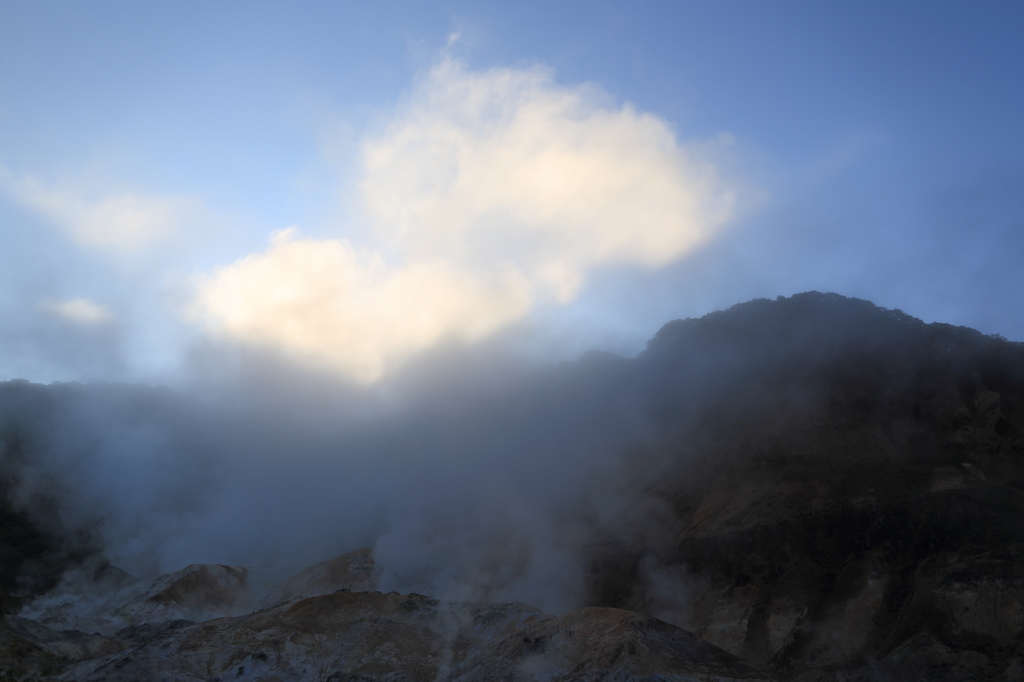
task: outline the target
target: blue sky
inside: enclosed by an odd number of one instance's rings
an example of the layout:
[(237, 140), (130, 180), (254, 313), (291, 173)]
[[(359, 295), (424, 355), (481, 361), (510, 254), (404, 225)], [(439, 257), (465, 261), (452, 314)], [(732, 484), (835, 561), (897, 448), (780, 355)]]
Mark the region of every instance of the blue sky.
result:
[(818, 289), (866, 298), (931, 321), (947, 321), (1024, 341), (1020, 296), (1024, 283), (1024, 7), (1019, 3), (813, 3), (809, 2), (515, 3), (0, 2), (0, 379), (174, 381), (197, 346), (258, 348), (362, 382), (375, 382), (442, 342), (474, 344), (501, 337), (545, 358), (571, 357), (591, 347), (635, 354), (662, 323), (748, 300)]

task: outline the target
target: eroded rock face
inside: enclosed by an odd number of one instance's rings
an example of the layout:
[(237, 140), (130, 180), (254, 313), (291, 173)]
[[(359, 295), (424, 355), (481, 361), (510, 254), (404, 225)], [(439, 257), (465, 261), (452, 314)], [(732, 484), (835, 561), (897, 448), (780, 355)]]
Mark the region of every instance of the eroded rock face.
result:
[(462, 680), (696, 680), (768, 680), (773, 678), (687, 632), (659, 620), (619, 609), (589, 608), (556, 618), (519, 603), (481, 608), (458, 604), (444, 605), (425, 596), (348, 591), (300, 600), (245, 616), (218, 619), (165, 632), (139, 646), (69, 667), (58, 679), (78, 682), (146, 679), (173, 681), (224, 679), (277, 681), (322, 680)]
[[(593, 602), (658, 613), (733, 653), (791, 680), (1021, 679), (1024, 645), (1024, 347), (945, 325), (930, 325), (842, 298), (803, 294), (781, 302), (756, 302), (704, 318), (666, 326), (644, 360), (662, 372), (651, 379), (666, 423), (690, 421), (682, 436), (660, 444), (676, 459), (647, 490), (674, 510), (674, 543), (626, 542), (593, 552)], [(683, 598), (667, 605), (658, 577), (666, 574)], [(713, 396), (694, 405), (686, 392), (700, 389)]]

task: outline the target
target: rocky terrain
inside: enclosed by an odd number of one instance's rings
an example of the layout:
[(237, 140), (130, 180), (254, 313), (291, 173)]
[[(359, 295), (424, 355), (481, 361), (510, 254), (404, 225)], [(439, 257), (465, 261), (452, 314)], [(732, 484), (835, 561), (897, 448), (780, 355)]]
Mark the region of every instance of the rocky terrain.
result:
[[(44, 677), (67, 681), (142, 680), (433, 680), (558, 679), (769, 680), (770, 676), (691, 633), (652, 617), (614, 608), (585, 608), (557, 618), (520, 603), (481, 606), (440, 602), (424, 595), (352, 590), (372, 586), (373, 564), (369, 551), (359, 550), (300, 572), (262, 599), (268, 608), (259, 609), (261, 588), (249, 585), (245, 568), (199, 564), (157, 579), (147, 586), (132, 585), (84, 612), (79, 602), (45, 597), (34, 601), (18, 616), (6, 616), (0, 642), (10, 678)], [(294, 595), (281, 603), (275, 600), (290, 593)], [(92, 633), (66, 627), (73, 624)]]
[[(442, 603), (428, 596), (374, 593), (377, 570), (369, 550), (359, 550), (301, 571), (278, 585), (257, 581), (242, 567), (195, 565), (151, 581), (137, 581), (96, 559), (98, 550), (88, 533), (40, 521), (39, 503), (30, 514), (8, 495), (0, 512), (6, 621), (0, 633), (0, 658), (9, 679), (120, 680), (300, 679), (719, 680), (1024, 680), (1024, 345), (950, 325), (930, 324), (853, 299), (813, 292), (775, 301), (755, 301), (701, 318), (668, 323), (634, 360), (594, 354), (558, 371), (585, 378), (557, 397), (565, 405), (585, 394), (610, 395), (641, 410), (654, 427), (622, 455), (621, 485), (633, 500), (618, 526), (597, 528), (585, 544), (587, 596), (580, 609), (555, 618), (524, 604)], [(68, 567), (89, 573), (86, 590), (52, 589)], [(7, 426), (5, 458), (23, 451)], [(9, 490), (17, 474), (6, 473)]]
[[(595, 601), (658, 613), (660, 593), (641, 567), (655, 555), (662, 574), (673, 569), (690, 591), (672, 621), (749, 661), (789, 680), (1000, 680), (1024, 677), (1024, 347), (966, 329), (919, 321), (857, 301), (809, 293), (779, 302), (757, 301), (698, 320), (667, 324), (638, 362), (675, 370), (645, 389), (671, 407), (667, 420), (691, 410), (701, 425), (681, 430), (659, 445), (676, 454), (648, 489), (672, 505), (678, 534), (665, 546), (617, 546), (613, 555), (597, 556)], [(712, 398), (696, 403), (678, 393), (701, 383), (708, 373), (725, 384)]]

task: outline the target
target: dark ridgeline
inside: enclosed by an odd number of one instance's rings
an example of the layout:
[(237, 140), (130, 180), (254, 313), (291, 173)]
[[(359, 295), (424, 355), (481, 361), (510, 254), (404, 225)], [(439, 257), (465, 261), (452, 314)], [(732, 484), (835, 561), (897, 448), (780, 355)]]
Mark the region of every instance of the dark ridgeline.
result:
[[(664, 326), (635, 360), (595, 353), (553, 369), (538, 381), (502, 399), (526, 422), (541, 412), (568, 432), (590, 425), (595, 432), (644, 422), (621, 456), (621, 494), (632, 502), (620, 523), (596, 528), (586, 547), (590, 606), (625, 608), (665, 618), (785, 680), (1000, 680), (1024, 678), (1024, 345), (961, 327), (929, 323), (855, 299), (813, 292), (772, 301), (758, 300)], [(173, 399), (157, 389), (130, 387), (39, 386), (10, 382), (0, 385), (2, 587), (6, 592), (35, 593), (52, 585), (61, 569), (96, 551), (86, 521), (63, 527), (54, 500), (12, 498), (33, 447), (46, 448), (47, 430), (60, 422), (64, 403), (102, 389), (149, 415)], [(593, 415), (626, 415), (598, 423)], [(591, 443), (594, 434), (577, 434), (581, 442)]]
[(664, 592), (653, 579), (672, 566), (688, 588), (675, 622), (785, 679), (904, 679), (1017, 679), (1024, 668), (1024, 345), (946, 324), (925, 324), (900, 312), (832, 294), (806, 293), (775, 301), (755, 300), (708, 316), (666, 324), (636, 361), (632, 377), (660, 426), (661, 439), (636, 456), (638, 462), (658, 462), (657, 478), (646, 481), (646, 492), (669, 503), (675, 515), (674, 540), (659, 547), (617, 539), (610, 553), (594, 548), (593, 598), (596, 603), (657, 612)]

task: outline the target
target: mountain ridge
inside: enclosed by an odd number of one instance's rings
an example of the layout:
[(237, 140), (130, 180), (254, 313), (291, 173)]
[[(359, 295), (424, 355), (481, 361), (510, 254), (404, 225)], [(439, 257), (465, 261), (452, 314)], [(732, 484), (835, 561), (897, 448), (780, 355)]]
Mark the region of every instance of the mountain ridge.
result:
[[(908, 315), (833, 294), (810, 292), (776, 300), (758, 299), (701, 317), (666, 323), (635, 359), (593, 354), (553, 368), (514, 393), (491, 401), (465, 401), (463, 425), (492, 412), (510, 415), (493, 437), (495, 443), (542, 417), (552, 422), (510, 449), (578, 433), (583, 451), (620, 432), (615, 463), (589, 494), (600, 508), (603, 495), (613, 495), (615, 515), (592, 527), (578, 550), (584, 570), (583, 607), (612, 608), (665, 620), (782, 679), (804, 682), (881, 679), (1000, 680), (1024, 678), (1024, 580), (1014, 568), (1024, 564), (1024, 344), (941, 323), (927, 324)], [(0, 396), (27, 389), (7, 384)]]

